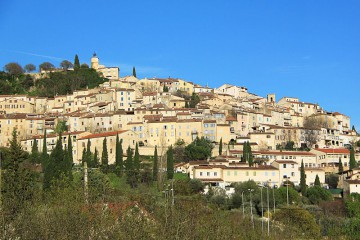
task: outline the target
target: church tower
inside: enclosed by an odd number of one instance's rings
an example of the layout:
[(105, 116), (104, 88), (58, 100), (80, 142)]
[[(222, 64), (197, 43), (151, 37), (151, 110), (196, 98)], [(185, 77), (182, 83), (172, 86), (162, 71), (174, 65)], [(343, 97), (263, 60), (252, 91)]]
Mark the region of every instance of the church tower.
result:
[(272, 104), (276, 103), (276, 95), (274, 94), (268, 94), (267, 97), (267, 102), (270, 103), (274, 103)]
[(99, 67), (99, 59), (94, 51), (93, 57), (91, 59), (91, 68), (95, 69), (96, 71)]

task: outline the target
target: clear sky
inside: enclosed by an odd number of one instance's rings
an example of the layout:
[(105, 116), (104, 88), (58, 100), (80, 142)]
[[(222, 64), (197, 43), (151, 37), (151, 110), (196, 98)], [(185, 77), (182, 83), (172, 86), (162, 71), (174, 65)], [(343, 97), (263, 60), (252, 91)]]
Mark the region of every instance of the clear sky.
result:
[(225, 83), (248, 87), (249, 91), (262, 96), (271, 93), (277, 93), (277, 100), (284, 96), (299, 97), (301, 101), (318, 103), (327, 110), (340, 112), (351, 117), (352, 123), (360, 129), (359, 97), (360, 83), (360, 1), (304, 0), (248, 1), (232, 0), (160, 0), (98, 1), (88, 0), (36, 1), (0, 0), (0, 66), (13, 61), (22, 64), (33, 63), (37, 65), (45, 61), (49, 61), (58, 66), (62, 59), (73, 61), (74, 55), (78, 54), (81, 62), (89, 63), (94, 50), (103, 64), (110, 66), (120, 66), (120, 76), (131, 75), (132, 66), (136, 67), (138, 77), (169, 77), (180, 78), (211, 87), (217, 87)]

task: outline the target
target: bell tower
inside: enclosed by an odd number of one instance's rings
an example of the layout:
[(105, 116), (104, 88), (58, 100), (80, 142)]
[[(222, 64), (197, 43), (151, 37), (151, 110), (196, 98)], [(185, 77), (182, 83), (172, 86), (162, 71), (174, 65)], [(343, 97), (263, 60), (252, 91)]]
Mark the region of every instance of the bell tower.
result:
[(94, 51), (92, 58), (91, 59), (91, 68), (95, 69), (96, 71), (99, 67), (99, 59)]

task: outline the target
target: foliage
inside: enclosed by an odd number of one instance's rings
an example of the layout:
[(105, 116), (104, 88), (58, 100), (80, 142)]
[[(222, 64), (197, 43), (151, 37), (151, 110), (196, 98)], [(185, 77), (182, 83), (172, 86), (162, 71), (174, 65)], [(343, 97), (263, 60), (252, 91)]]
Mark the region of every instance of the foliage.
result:
[(314, 186), (321, 186), (320, 180), (318, 175), (316, 175), (315, 182), (314, 181)]
[(80, 67), (83, 69), (83, 68), (88, 69), (89, 67), (89, 65), (85, 63), (82, 63)]
[(80, 63), (78, 55), (76, 54), (74, 58), (74, 62), (73, 67), (74, 65), (74, 70), (78, 70), (80, 67)]
[(348, 217), (351, 217), (360, 218), (360, 194), (356, 193), (353, 193), (349, 195), (345, 202), (345, 205)]
[(136, 70), (134, 66), (133, 69), (133, 76), (136, 78), (137, 77), (136, 72)]
[(288, 151), (294, 150), (294, 148), (295, 142), (293, 141), (287, 141), (285, 146), (285, 150), (290, 150)]
[(300, 170), (300, 187), (302, 195), (305, 196), (306, 194), (307, 189), (305, 176), (305, 172), (303, 160), (302, 159)]
[(167, 154), (167, 178), (169, 179), (173, 179), (174, 173), (174, 165), (173, 150), (172, 146), (170, 146), (167, 151), (166, 156)]
[(350, 150), (350, 157), (349, 166), (350, 170), (354, 169), (357, 165), (355, 158), (355, 152), (353, 146)]
[(307, 197), (312, 204), (318, 204), (322, 201), (328, 201), (332, 200), (332, 195), (330, 192), (323, 188), (315, 185), (314, 187), (311, 187), (307, 189), (306, 194)]
[(200, 101), (200, 100), (199, 96), (195, 93), (193, 93), (190, 99), (189, 106), (191, 108), (195, 108), (196, 106)]
[(197, 138), (190, 144), (185, 147), (185, 154), (186, 158), (185, 161), (187, 162), (190, 160), (194, 161), (199, 160), (204, 160), (210, 157), (211, 157), (211, 152), (213, 148), (213, 144), (208, 140), (203, 137), (199, 138)]
[(314, 116), (304, 117), (303, 129), (304, 128), (304, 139), (307, 145), (307, 147), (311, 148), (314, 145), (319, 141), (320, 131), (321, 127), (326, 127), (326, 123), (321, 119), (318, 118)]
[(27, 64), (24, 66), (24, 70), (29, 73), (35, 71), (36, 70), (36, 66), (35, 65), (30, 63), (31, 64)]
[(325, 180), (327, 184), (328, 184), (331, 189), (336, 189), (338, 184), (339, 178), (340, 177), (336, 174), (330, 174), (326, 176)]
[(56, 126), (55, 128), (55, 132), (58, 134), (62, 134), (63, 132), (67, 131), (67, 128), (66, 121), (59, 121)]
[(301, 208), (297, 207), (289, 207), (277, 210), (273, 216), (274, 221), (280, 222), (280, 223), (285, 225), (287, 230), (286, 231), (291, 235), (290, 239), (295, 239), (299, 237), (306, 239), (315, 239), (320, 238), (320, 226), (316, 222), (314, 217), (307, 211)]
[(102, 172), (107, 173), (108, 171), (109, 166), (108, 155), (107, 145), (107, 141), (106, 136), (103, 141), (103, 147), (101, 159), (101, 166)]
[(219, 154), (221, 157), (222, 153), (223, 143), (222, 142), (222, 138), (220, 139), (219, 148)]
[(34, 164), (37, 163), (41, 163), (41, 160), (38, 147), (38, 141), (39, 140), (35, 139), (34, 138), (32, 148), (30, 156), (30, 162)]
[(121, 176), (123, 171), (123, 153), (122, 142), (122, 138), (120, 141), (117, 133), (116, 142), (116, 148), (115, 165), (115, 173), (119, 176)]
[(67, 70), (71, 68), (73, 68), (73, 64), (69, 61), (68, 60), (64, 60), (60, 63), (60, 67), (65, 70)]
[(43, 71), (47, 71), (55, 68), (55, 67), (52, 63), (48, 62), (44, 62), (40, 64), (39, 67), (40, 71), (43, 70)]
[(178, 139), (175, 144), (174, 148), (173, 149), (174, 158), (174, 162), (179, 163), (179, 162), (183, 162), (185, 158), (185, 143), (183, 139)]
[(135, 147), (134, 162), (134, 170), (136, 175), (138, 175), (140, 172), (140, 158), (139, 153), (138, 144), (137, 142)]
[(16, 62), (13, 62), (6, 64), (4, 68), (6, 72), (13, 76), (17, 77), (24, 73), (24, 69), (17, 63)]
[(344, 171), (342, 162), (341, 158), (339, 158), (339, 162), (338, 171), (340, 173)]
[[(95, 69), (82, 68), (75, 71), (71, 71), (53, 72), (49, 73), (48, 77), (43, 78), (36, 81), (36, 89), (32, 93), (38, 96), (47, 97), (53, 97), (58, 94), (59, 95), (63, 95), (70, 94), (74, 91), (80, 89), (87, 88), (93, 88), (106, 81), (98, 74)], [(61, 82), (63, 84), (57, 84)]]
[(163, 92), (169, 92), (169, 88), (168, 87), (164, 85), (163, 88)]
[(158, 175), (158, 161), (157, 146), (155, 146), (154, 154), (153, 163), (153, 180), (156, 181), (157, 181)]

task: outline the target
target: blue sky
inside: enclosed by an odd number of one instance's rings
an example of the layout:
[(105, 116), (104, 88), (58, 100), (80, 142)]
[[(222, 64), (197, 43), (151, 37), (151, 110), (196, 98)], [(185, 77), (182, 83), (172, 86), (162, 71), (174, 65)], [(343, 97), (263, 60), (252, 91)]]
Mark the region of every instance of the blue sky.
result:
[(23, 65), (30, 63), (37, 65), (47, 60), (58, 66), (62, 59), (73, 61), (74, 55), (78, 54), (81, 62), (89, 63), (91, 55), (95, 51), (104, 65), (120, 66), (120, 76), (130, 75), (132, 66), (136, 67), (138, 77), (176, 77), (204, 85), (215, 87), (228, 83), (248, 87), (249, 91), (265, 97), (267, 93), (277, 93), (277, 100), (284, 96), (299, 97), (302, 101), (318, 103), (329, 111), (338, 111), (351, 117), (352, 123), (360, 129), (360, 118), (357, 94), (360, 88), (360, 6), (360, 1), (334, 1), (330, 0), (304, 1), (259, 1), (255, 0), (241, 1), (232, 0), (164, 1), (110, 1), (92, 1), (88, 0), (68, 1), (35, 1), (0, 0), (0, 67), (13, 60)]

